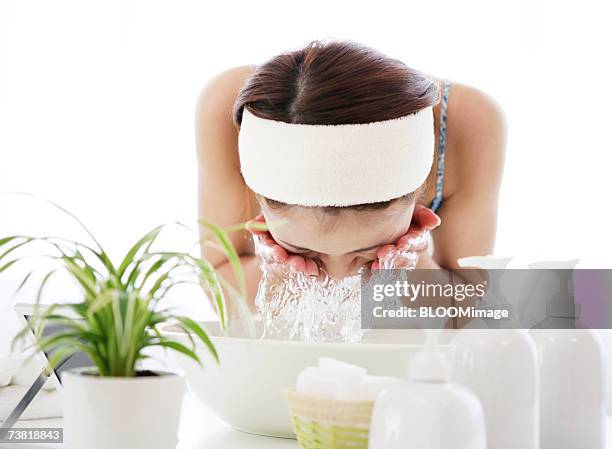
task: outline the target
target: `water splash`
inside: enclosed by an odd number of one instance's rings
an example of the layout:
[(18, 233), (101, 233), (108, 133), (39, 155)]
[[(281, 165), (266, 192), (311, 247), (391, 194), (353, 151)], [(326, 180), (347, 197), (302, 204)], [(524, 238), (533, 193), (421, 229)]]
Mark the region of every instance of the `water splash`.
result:
[(419, 253), (425, 249), (429, 245), (430, 239), (430, 233), (428, 231), (420, 234), (409, 240), (400, 248), (395, 248), (388, 252), (384, 257), (380, 259), (380, 269), (415, 269), (419, 258)]
[[(365, 270), (364, 266), (355, 275), (339, 279), (330, 278), (322, 269), (323, 274), (317, 277), (298, 272), (286, 264), (267, 262), (270, 248), (262, 244), (260, 237), (255, 236), (255, 253), (262, 258), (261, 268), (262, 277), (255, 300), (255, 304), (263, 323), (263, 338), (315, 342), (346, 342), (351, 343), (361, 341), (365, 331), (361, 328), (361, 276)], [(409, 241), (402, 249), (391, 251), (381, 262), (381, 268), (388, 269), (399, 268), (414, 269), (418, 260), (418, 251), (427, 244), (429, 236), (423, 234)]]

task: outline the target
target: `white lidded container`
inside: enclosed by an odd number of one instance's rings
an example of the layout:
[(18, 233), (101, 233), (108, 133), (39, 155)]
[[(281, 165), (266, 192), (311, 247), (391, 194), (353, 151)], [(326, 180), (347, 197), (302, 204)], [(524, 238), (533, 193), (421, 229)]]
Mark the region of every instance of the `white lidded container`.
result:
[[(540, 395), (541, 407), (540, 424), (541, 428), (540, 449), (605, 449), (606, 420), (605, 399), (605, 363), (603, 353), (603, 344), (598, 334), (589, 329), (581, 328), (579, 306), (574, 306), (572, 291), (571, 270), (578, 261), (568, 261), (565, 267), (561, 263), (543, 262), (529, 265), (530, 268), (567, 269), (559, 272), (559, 290), (548, 304), (546, 319), (529, 332), (538, 347), (541, 375)], [(562, 274), (566, 275), (567, 279), (562, 279)]]
[[(539, 375), (536, 346), (525, 329), (502, 328), (494, 323), (486, 323), (496, 328), (488, 329), (464, 329), (459, 331), (451, 342), (453, 362), (453, 379), (469, 387), (481, 401), (485, 417), (488, 449), (537, 449), (539, 440)], [(492, 290), (487, 296), (487, 303), (493, 307), (510, 307), (512, 311), (510, 320), (503, 324), (504, 327), (518, 326), (515, 294), (507, 283), (503, 283), (503, 270), (512, 258), (501, 258), (490, 256), (461, 258), (458, 262), (462, 267), (472, 267), (499, 271), (490, 271), (489, 275), (494, 277), (491, 286)]]
[(410, 365), (409, 380), (396, 383), (380, 393), (374, 405), (369, 438), (369, 449), (403, 449), (407, 448), (430, 449), (486, 449), (486, 435), (483, 411), (480, 403), (474, 394), (462, 385), (450, 382), (450, 365), (445, 355), (431, 348), (417, 354)]
[(487, 433), (487, 449), (537, 449), (539, 438), (539, 406), (538, 399), (539, 377), (536, 346), (525, 330), (511, 329), (467, 329), (459, 332), (451, 342), (453, 361), (453, 380), (462, 383), (471, 389), (481, 401), (484, 410)]

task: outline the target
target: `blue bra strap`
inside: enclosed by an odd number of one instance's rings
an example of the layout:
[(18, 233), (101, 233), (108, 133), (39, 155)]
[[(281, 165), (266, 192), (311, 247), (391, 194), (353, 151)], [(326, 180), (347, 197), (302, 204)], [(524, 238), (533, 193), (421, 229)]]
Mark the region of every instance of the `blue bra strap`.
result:
[(445, 167), (446, 135), (447, 113), (447, 107), (450, 88), (451, 84), (449, 80), (445, 78), (440, 111), (439, 136), (439, 145), (438, 160), (435, 196), (429, 208), (436, 212), (442, 204), (443, 198), (443, 187)]

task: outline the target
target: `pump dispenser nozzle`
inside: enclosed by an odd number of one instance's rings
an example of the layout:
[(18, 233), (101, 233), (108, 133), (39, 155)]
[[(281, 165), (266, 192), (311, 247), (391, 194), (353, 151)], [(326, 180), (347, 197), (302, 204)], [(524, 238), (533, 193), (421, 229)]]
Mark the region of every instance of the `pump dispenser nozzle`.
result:
[[(544, 269), (549, 271), (549, 276), (556, 276), (558, 285), (558, 289), (551, 297), (546, 306), (546, 316), (553, 319), (578, 320), (581, 314), (580, 305), (575, 303), (574, 297), (573, 274), (573, 270), (579, 261), (579, 259), (564, 261), (545, 261), (529, 264), (529, 269)], [(576, 323), (565, 323), (564, 328), (574, 328)], [(541, 327), (541, 323), (539, 323), (535, 328)]]
[(416, 354), (410, 365), (409, 374), (409, 379), (420, 381), (445, 382), (449, 380), (451, 372), (450, 364), (446, 355), (439, 351), (438, 346), (439, 336), (442, 330), (438, 329), (426, 329), (426, 344), (424, 350)]

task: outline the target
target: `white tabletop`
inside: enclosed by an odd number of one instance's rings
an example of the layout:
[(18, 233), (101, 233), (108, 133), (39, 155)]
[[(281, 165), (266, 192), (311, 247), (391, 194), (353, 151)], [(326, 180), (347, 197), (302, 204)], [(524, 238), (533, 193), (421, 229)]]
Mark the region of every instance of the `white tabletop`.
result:
[(234, 430), (202, 405), (193, 396), (187, 395), (184, 401), (179, 431), (179, 442), (178, 449), (260, 449), (297, 449), (298, 445), (295, 439), (275, 438), (250, 434)]
[[(177, 449), (298, 449), (297, 440), (259, 436), (234, 430), (199, 403), (193, 396), (187, 395), (184, 400), (179, 432), (179, 444)], [(42, 420), (20, 421), (16, 427), (62, 427), (62, 419), (53, 420)], [(28, 445), (21, 444), (7, 445), (0, 444), (0, 447), (8, 449), (33, 449), (38, 448), (61, 449), (63, 445), (50, 445), (46, 444)], [(607, 435), (612, 435), (612, 417), (608, 417)], [(606, 449), (612, 449), (612, 438), (608, 438)]]
[[(204, 407), (192, 395), (186, 395), (183, 405), (179, 430), (179, 444), (177, 449), (298, 449), (297, 440), (290, 439), (267, 437), (245, 433), (233, 429)], [(62, 419), (49, 419), (45, 420), (30, 420), (18, 422), (15, 427), (62, 427)], [(2, 449), (31, 449), (38, 448), (61, 449), (64, 445), (58, 444), (0, 444)]]

